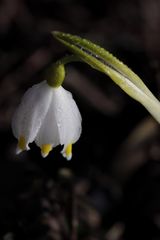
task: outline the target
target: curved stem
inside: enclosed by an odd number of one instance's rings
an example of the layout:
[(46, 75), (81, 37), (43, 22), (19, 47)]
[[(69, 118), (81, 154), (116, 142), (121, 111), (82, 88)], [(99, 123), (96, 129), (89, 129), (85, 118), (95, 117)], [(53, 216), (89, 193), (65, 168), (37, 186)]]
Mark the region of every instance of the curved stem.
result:
[(58, 60), (48, 68), (45, 79), (47, 80), (48, 85), (49, 85), (54, 88), (60, 87), (62, 84), (65, 78), (65, 64), (67, 64), (71, 62), (75, 62), (80, 61), (82, 60), (76, 55), (75, 55), (71, 54), (73, 55), (68, 55)]
[(82, 61), (77, 55), (71, 54), (72, 55), (67, 55), (56, 61), (55, 64), (59, 64), (57, 65), (63, 64), (63, 65), (73, 62), (80, 62), (78, 61), (82, 62)]

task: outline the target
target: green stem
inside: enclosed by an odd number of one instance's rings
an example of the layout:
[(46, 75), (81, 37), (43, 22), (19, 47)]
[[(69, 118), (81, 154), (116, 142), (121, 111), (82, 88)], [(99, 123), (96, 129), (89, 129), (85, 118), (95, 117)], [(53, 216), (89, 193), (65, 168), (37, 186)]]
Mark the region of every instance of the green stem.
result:
[(77, 55), (71, 54), (73, 55), (67, 55), (58, 60), (57, 60), (55, 64), (61, 65), (59, 64), (65, 65), (72, 62), (76, 62), (81, 61), (82, 63), (82, 61)]
[(46, 75), (45, 79), (46, 78), (48, 85), (54, 88), (57, 88), (61, 86), (65, 78), (65, 69), (64, 65), (70, 63), (70, 62), (81, 61), (79, 57), (75, 55), (68, 55), (60, 59), (53, 64), (51, 66), (47, 71)]

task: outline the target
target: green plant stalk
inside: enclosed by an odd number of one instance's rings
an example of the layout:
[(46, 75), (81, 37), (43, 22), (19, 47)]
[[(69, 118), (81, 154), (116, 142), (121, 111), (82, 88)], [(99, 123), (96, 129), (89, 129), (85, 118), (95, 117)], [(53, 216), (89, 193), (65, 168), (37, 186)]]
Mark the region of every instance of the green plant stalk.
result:
[(51, 87), (56, 88), (61, 86), (65, 78), (65, 69), (64, 65), (71, 62), (78, 61), (79, 61), (79, 57), (78, 59), (76, 55), (69, 55), (60, 59), (49, 67), (46, 72), (45, 74), (45, 78), (47, 81), (47, 82)]
[(73, 53), (80, 59), (88, 64), (95, 69), (102, 72), (107, 75), (122, 89), (131, 97), (141, 103), (152, 115), (160, 124), (160, 103), (143, 82), (134, 72), (110, 53), (104, 49), (88, 40), (80, 38), (81, 37), (61, 32), (54, 31), (52, 32), (53, 36), (63, 44)]

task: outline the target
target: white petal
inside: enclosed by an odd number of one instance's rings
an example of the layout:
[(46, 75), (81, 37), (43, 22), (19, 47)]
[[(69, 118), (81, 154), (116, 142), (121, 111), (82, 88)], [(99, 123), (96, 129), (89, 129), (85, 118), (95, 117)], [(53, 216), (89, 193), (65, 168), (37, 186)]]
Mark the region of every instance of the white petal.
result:
[(47, 112), (51, 101), (52, 95), (52, 88), (45, 82), (47, 81), (44, 81), (40, 83), (35, 85), (26, 92), (23, 97), (22, 100), (13, 117), (12, 124), (12, 128), (14, 135), (18, 140), (20, 136), (25, 136), (26, 143), (32, 142), (35, 138), (37, 134), (45, 116)]
[[(54, 147), (60, 144), (59, 134), (58, 130), (58, 126), (56, 121), (55, 110), (55, 102), (52, 95), (52, 99), (50, 105), (50, 106), (46, 115), (40, 128), (35, 141), (38, 146), (40, 147), (45, 144), (50, 144)], [(55, 90), (56, 89), (52, 89), (53, 93)]]
[(81, 132), (81, 116), (77, 106), (70, 93), (71, 92), (66, 91), (63, 87), (59, 87), (56, 91), (54, 91), (53, 97), (52, 97), (55, 104), (55, 115), (59, 132), (60, 144), (63, 145), (67, 145), (75, 142), (79, 139)]
[(58, 87), (60, 88), (54, 88), (52, 89), (53, 93), (51, 102), (50, 106), (46, 115), (39, 131), (36, 138), (36, 144), (41, 147), (44, 144), (50, 144), (54, 147), (60, 144), (63, 145), (67, 146), (68, 144), (73, 143), (77, 141), (81, 133), (81, 116), (78, 109), (76, 104), (72, 97), (72, 95), (62, 87)]

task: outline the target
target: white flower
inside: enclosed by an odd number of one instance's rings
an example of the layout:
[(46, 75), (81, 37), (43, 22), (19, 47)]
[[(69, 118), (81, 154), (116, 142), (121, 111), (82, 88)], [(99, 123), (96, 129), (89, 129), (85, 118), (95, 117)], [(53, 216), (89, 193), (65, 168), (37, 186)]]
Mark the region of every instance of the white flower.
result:
[(20, 104), (13, 117), (12, 124), (13, 134), (18, 140), (17, 153), (18, 153), (24, 150), (29, 150), (28, 144), (35, 141), (37, 145), (41, 148), (41, 153), (43, 157), (46, 157), (53, 148), (60, 144), (64, 146), (62, 152), (63, 156), (70, 160), (72, 156), (72, 144), (76, 142), (79, 138), (81, 133), (81, 116), (77, 106), (75, 102), (72, 97), (71, 93), (65, 90), (62, 86), (55, 88), (48, 85), (46, 81), (40, 83), (35, 85), (26, 92)]

